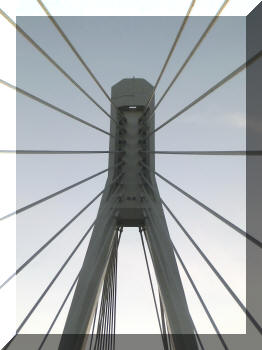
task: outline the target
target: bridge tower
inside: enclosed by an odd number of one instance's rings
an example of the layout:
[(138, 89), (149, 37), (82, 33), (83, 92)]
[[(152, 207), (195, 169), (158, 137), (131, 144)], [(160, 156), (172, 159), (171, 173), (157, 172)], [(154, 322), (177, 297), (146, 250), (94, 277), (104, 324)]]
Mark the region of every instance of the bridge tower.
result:
[(154, 118), (147, 118), (154, 106), (154, 98), (146, 111), (145, 108), (154, 88), (144, 79), (133, 78), (122, 80), (112, 87), (111, 99), (116, 107), (112, 106), (111, 115), (116, 122), (111, 121), (111, 133), (115, 136), (110, 138), (109, 168), (108, 177), (95, 224), (66, 322), (59, 350), (85, 350), (85, 337), (79, 335), (89, 334), (100, 294), (107, 276), (111, 259), (115, 251), (116, 242), (119, 228), (130, 227), (138, 227), (144, 234), (151, 256), (158, 285), (160, 297), (167, 333), (172, 334), (171, 348), (177, 350), (194, 350), (198, 349), (195, 338), (193, 325), (188, 308), (165, 218), (159, 194), (155, 176), (150, 170), (155, 168), (155, 154), (150, 152), (155, 150), (155, 138), (153, 133), (149, 138), (148, 133), (154, 129)]

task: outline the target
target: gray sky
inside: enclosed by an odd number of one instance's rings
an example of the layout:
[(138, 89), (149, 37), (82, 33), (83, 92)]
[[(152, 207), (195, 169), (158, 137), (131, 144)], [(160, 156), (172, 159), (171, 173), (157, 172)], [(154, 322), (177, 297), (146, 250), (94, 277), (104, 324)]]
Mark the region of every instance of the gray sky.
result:
[[(59, 17), (57, 20), (108, 92), (113, 84), (126, 77), (141, 77), (154, 84), (179, 27), (183, 17)], [(241, 74), (212, 95), (156, 134), (156, 150), (245, 150), (245, 75)], [(156, 168), (162, 174), (239, 226), (245, 229), (245, 157), (214, 157), (159, 155), (156, 159)], [(239, 65), (245, 61), (245, 17), (221, 17), (157, 111), (156, 116), (156, 125), (160, 124)], [(241, 299), (245, 301), (245, 250), (244, 241), (239, 235), (183, 197), (160, 180), (159, 185), (161, 195), (196, 240)], [(63, 116), (22, 96), (17, 95), (17, 149), (70, 149), (103, 150), (108, 148), (108, 137)], [(158, 333), (158, 327), (138, 233), (136, 229), (126, 229), (120, 245), (117, 317), (117, 333)], [(109, 119), (56, 70), (27, 42), (17, 34), (17, 85), (105, 129), (109, 130)], [(107, 167), (107, 155), (68, 155), (34, 156), (17, 156), (17, 204), (18, 208)], [(106, 177), (104, 175), (17, 216), (17, 262), (18, 266), (103, 188)], [(90, 208), (51, 246), (17, 278), (17, 317), (18, 325), (65, 258), (94, 219), (98, 207), (97, 203)], [(245, 318), (236, 305), (167, 214), (167, 219), (171, 236), (196, 282), (222, 333), (240, 333), (245, 331)], [(100, 103), (109, 111), (109, 104), (84, 70), (46, 17), (19, 17), (16, 21), (53, 57)], [(24, 333), (45, 333), (60, 303), (81, 265), (88, 239), (23, 329)], [(179, 68), (209, 21), (211, 17), (195, 17), (190, 19), (156, 94), (156, 101)], [(212, 329), (191, 288), (182, 274), (190, 310), (199, 333), (210, 333)], [(58, 334), (62, 331), (69, 303), (52, 331)]]

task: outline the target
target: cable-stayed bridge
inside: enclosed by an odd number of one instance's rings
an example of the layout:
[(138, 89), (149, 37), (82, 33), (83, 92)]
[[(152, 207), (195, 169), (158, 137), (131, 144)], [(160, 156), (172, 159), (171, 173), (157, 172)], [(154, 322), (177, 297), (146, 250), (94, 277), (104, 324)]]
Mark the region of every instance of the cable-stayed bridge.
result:
[[(225, 225), (231, 228), (240, 239), (245, 238), (258, 249), (262, 249), (262, 244), (252, 232), (247, 232), (164, 176), (155, 169), (155, 154), (170, 154), (212, 156), (259, 156), (262, 152), (258, 150), (248, 151), (243, 150), (213, 151), (186, 151), (176, 150), (160, 151), (155, 149), (155, 134), (185, 113), (247, 68), (262, 58), (262, 50), (258, 51), (230, 73), (157, 127), (155, 125), (155, 112), (211, 30), (229, 1), (224, 1), (216, 14), (211, 20), (162, 95), (155, 104), (155, 92), (180, 39), (195, 3), (192, 1), (154, 85), (141, 78), (125, 78), (113, 86), (110, 96), (105, 90), (85, 61), (41, 0), (37, 0), (50, 20), (81, 64), (97, 85), (111, 105), (111, 112), (107, 111), (66, 71), (51, 56), (2, 10), (1, 15), (16, 28), (19, 33), (110, 120), (110, 130), (105, 130), (31, 93), (2, 79), (2, 84), (62, 115), (108, 136), (109, 136), (109, 149), (101, 151), (79, 150), (37, 150), (33, 149), (1, 150), (2, 153), (33, 154), (108, 154), (109, 160), (108, 167), (69, 186), (63, 188), (2, 217), (2, 221), (26, 211), (87, 182), (103, 174), (108, 172), (106, 187), (92, 199), (0, 285), (3, 289), (15, 276), (19, 274), (39, 255), (50, 245), (85, 211), (97, 200), (101, 199), (97, 216), (68, 256), (38, 299), (17, 328), (18, 335), (88, 236), (92, 234), (81, 270), (75, 277), (46, 334), (39, 345), (38, 350), (44, 348), (47, 338), (69, 297), (74, 294), (58, 350), (111, 349), (116, 348), (118, 247), (121, 243), (121, 237), (125, 227), (136, 227), (139, 232), (163, 347), (166, 350), (183, 350), (206, 349), (191, 317), (177, 263), (181, 266), (200, 302), (214, 330), (223, 349), (230, 349), (227, 344), (182, 258), (180, 252), (170, 237), (164, 213), (164, 209), (180, 228), (192, 246), (202, 258), (260, 335), (262, 335), (261, 325), (243, 303), (238, 296), (172, 210), (160, 196), (156, 179), (160, 179), (169, 185), (171, 189), (178, 192)], [(157, 282), (157, 290), (153, 285), (148, 253), (152, 262)], [(4, 349), (11, 349), (15, 342), (16, 335)]]

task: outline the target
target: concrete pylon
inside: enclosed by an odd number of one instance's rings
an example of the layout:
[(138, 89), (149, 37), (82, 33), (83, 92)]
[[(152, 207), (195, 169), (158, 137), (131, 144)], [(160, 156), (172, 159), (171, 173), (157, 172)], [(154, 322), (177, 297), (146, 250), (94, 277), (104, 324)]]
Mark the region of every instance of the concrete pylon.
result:
[[(116, 122), (111, 121), (110, 130), (115, 137), (110, 137), (109, 171), (105, 191), (103, 195), (95, 224), (66, 322), (59, 350), (85, 350), (83, 335), (88, 334), (94, 317), (94, 313), (105, 275), (106, 268), (109, 260), (116, 231), (119, 226), (128, 227), (145, 227), (147, 241), (155, 272), (169, 333), (173, 334), (172, 348), (176, 350), (198, 350), (192, 323), (172, 246), (154, 174), (141, 166), (143, 162), (154, 171), (155, 165), (155, 155), (149, 152), (155, 150), (155, 141), (154, 134), (148, 137), (148, 132), (154, 129), (154, 118), (147, 119), (154, 106), (154, 98), (146, 112), (145, 108), (154, 88), (144, 79), (131, 78), (133, 79), (124, 79), (112, 87), (112, 100), (118, 108), (117, 110), (112, 106), (111, 114)], [(150, 182), (151, 186), (144, 182), (141, 173)], [(116, 177), (122, 178), (117, 183), (111, 184)], [(68, 338), (68, 334), (75, 335)]]

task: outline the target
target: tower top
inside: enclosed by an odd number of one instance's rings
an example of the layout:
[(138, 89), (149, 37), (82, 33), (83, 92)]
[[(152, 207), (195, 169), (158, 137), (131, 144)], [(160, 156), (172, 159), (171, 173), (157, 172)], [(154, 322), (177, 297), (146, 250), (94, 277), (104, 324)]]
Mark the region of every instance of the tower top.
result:
[(151, 95), (153, 90), (153, 86), (143, 78), (126, 78), (113, 85), (111, 94), (113, 102), (115, 103), (117, 107), (122, 107), (132, 105), (144, 107), (148, 101)]

